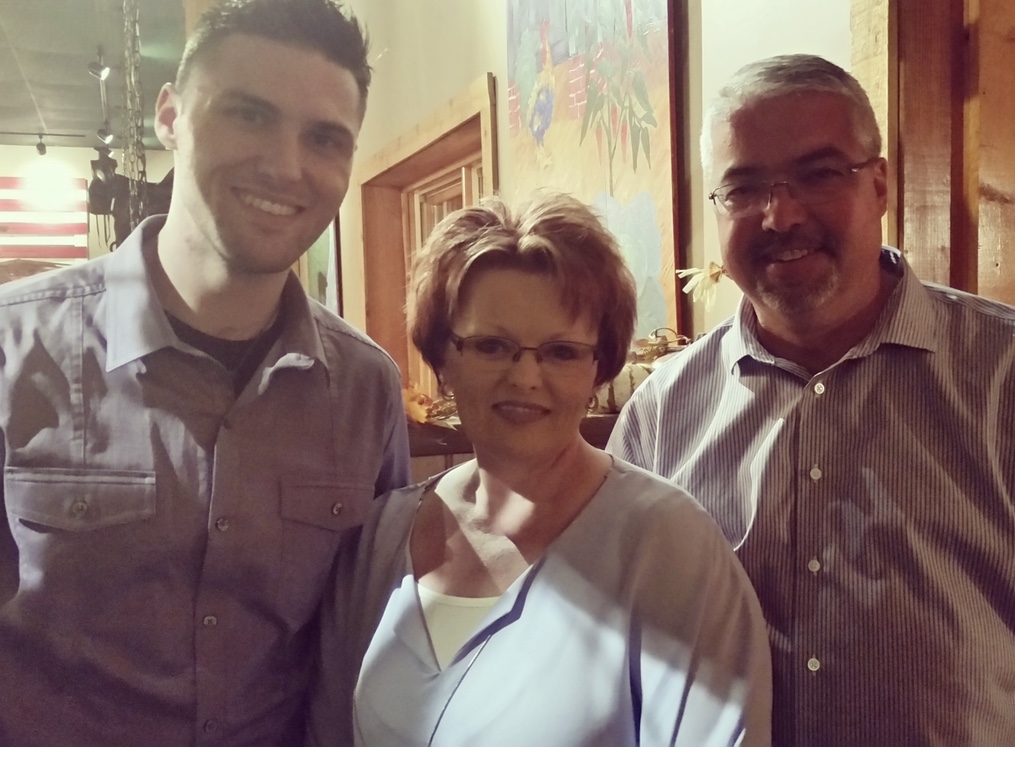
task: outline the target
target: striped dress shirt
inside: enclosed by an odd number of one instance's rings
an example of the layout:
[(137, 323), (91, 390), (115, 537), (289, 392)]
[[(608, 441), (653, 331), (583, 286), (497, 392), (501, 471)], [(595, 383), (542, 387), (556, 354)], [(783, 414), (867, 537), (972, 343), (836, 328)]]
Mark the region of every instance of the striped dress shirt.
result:
[(920, 283), (896, 250), (884, 249), (881, 264), (900, 279), (875, 328), (837, 363), (815, 375), (766, 351), (758, 341), (754, 310), (744, 300), (736, 314), (654, 372), (623, 410), (607, 448), (615, 455), (669, 478), (688, 489), (709, 510), (736, 549), (761, 599), (771, 638), (774, 671), (773, 740), (780, 745), (1015, 745), (1015, 309), (941, 286)]

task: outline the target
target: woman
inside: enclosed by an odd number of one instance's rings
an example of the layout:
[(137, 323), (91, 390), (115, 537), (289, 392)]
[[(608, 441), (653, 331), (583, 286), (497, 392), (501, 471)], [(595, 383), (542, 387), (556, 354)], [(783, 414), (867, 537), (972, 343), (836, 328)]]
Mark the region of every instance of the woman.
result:
[(765, 626), (750, 584), (718, 529), (685, 491), (586, 444), (578, 428), (597, 387), (613, 378), (625, 363), (636, 314), (634, 286), (613, 238), (588, 207), (563, 194), (545, 194), (513, 213), (496, 198), (452, 214), (437, 226), (415, 266), (411, 338), (440, 381), (441, 392), (453, 397), (476, 457), (419, 485), (383, 496), (368, 521), (354, 566), (340, 569), (338, 594), (325, 618), (323, 673), (311, 719), (311, 737), (340, 742), (352, 682), (343, 669), (364, 656), (355, 694), (354, 719), (356, 743), (388, 745), (632, 745), (768, 743), (770, 713), (770, 666)]

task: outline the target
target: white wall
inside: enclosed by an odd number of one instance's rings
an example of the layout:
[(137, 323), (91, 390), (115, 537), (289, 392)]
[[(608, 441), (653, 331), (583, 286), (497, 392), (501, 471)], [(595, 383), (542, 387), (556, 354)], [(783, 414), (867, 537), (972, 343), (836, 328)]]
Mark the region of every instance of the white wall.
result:
[[(495, 74), (499, 98), (505, 97), (507, 57), (506, 23), (508, 10), (504, 0), (349, 0), (346, 4), (367, 28), (371, 42), (370, 61), (374, 71), (366, 115), (357, 146), (357, 166), (490, 71)], [(358, 184), (361, 180), (354, 165), (352, 184), (340, 215), (344, 292), (344, 316), (359, 327), (365, 326), (363, 275), (362, 215)], [(507, 135), (507, 108), (499, 104), (497, 110), (498, 132)], [(508, 186), (510, 169), (502, 158), (499, 162), (501, 187)]]
[[(811, 53), (820, 55), (849, 70), (850, 64), (850, 0), (691, 0), (692, 12), (691, 28), (700, 23), (700, 40), (691, 44), (691, 58), (699, 45), (700, 60), (691, 60), (691, 82), (700, 81), (700, 91), (693, 93), (689, 116), (693, 141), (691, 148), (691, 265), (701, 267), (708, 261), (721, 261), (712, 205), (705, 196), (714, 188), (704, 188), (697, 139), (704, 109), (721, 86), (738, 68), (754, 60), (785, 53)], [(695, 304), (694, 329), (699, 332), (707, 330), (734, 312), (741, 293), (730, 281), (723, 280), (715, 304), (707, 314), (699, 304)]]

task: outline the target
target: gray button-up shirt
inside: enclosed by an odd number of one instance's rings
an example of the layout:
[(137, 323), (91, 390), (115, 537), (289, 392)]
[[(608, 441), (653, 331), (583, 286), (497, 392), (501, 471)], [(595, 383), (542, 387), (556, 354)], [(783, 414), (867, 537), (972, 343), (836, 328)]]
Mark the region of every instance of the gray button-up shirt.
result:
[(608, 447), (613, 453), (683, 484), (710, 511), (735, 547), (759, 595), (770, 628), (775, 684), (773, 741), (806, 745), (855, 744), (1015, 744), (1015, 309), (943, 287), (921, 284), (896, 252), (885, 251), (882, 264), (902, 276), (875, 329), (838, 363), (815, 375), (766, 351), (757, 340), (755, 316), (749, 305), (652, 374), (624, 409)]
[(379, 347), (305, 296), (293, 277), (283, 292), (281, 336), (237, 399), (224, 367), (176, 338), (152, 289), (140, 241), (161, 227), (157, 218), (145, 223), (117, 251), (99, 260), (0, 288), (0, 452), (6, 525), (0, 526), (0, 741), (13, 743), (106, 744), (273, 743), (299, 741), (319, 603), (337, 553), (352, 539), (374, 496), (408, 481), (408, 450), (397, 369)]

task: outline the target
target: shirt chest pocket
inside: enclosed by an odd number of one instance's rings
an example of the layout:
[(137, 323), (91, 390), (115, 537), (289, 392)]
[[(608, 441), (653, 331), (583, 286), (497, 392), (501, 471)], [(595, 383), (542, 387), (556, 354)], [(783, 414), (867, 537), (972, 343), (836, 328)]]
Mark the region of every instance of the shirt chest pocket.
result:
[(322, 593), (329, 593), (326, 584), (339, 547), (348, 547), (354, 537), (348, 531), (363, 524), (373, 501), (373, 484), (292, 477), (282, 481), (280, 511), (283, 535), (281, 578), (277, 603), (279, 610), (299, 626), (316, 611)]
[(25, 527), (72, 532), (88, 532), (149, 519), (156, 514), (156, 481), (154, 471), (102, 470), (87, 470), (64, 468), (39, 468), (7, 467), (4, 471), (4, 493), (7, 512)]
[(147, 577), (151, 568), (159, 565), (161, 543), (157, 537), (155, 472), (135, 471), (8, 467), (4, 469), (4, 496), (12, 536), (17, 547), (20, 581), (18, 595), (38, 614), (49, 615), (66, 627), (83, 629), (102, 616), (97, 611), (129, 606), (139, 578)]
[(363, 524), (373, 498), (372, 486), (368, 484), (336, 481), (291, 478), (281, 484), (281, 516), (284, 520), (325, 529), (329, 531), (342, 531)]

